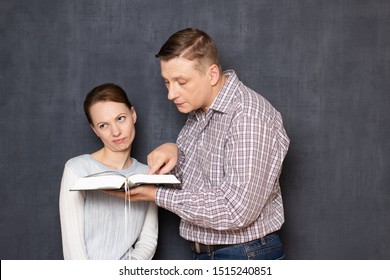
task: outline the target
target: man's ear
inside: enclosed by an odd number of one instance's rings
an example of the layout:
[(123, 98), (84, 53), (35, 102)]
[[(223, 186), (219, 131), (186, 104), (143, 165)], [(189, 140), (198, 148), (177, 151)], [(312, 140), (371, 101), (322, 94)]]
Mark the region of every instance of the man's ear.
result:
[(220, 71), (219, 67), (215, 64), (213, 64), (209, 67), (209, 71), (210, 81), (211, 86), (215, 86), (218, 82), (221, 77), (220, 76)]

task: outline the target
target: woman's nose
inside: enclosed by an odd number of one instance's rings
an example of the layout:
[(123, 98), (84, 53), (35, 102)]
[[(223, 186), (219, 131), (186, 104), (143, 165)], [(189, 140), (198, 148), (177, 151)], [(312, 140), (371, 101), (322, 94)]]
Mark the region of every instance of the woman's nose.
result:
[(113, 125), (112, 128), (112, 135), (115, 137), (119, 136), (121, 134), (121, 130), (119, 126), (117, 125)]

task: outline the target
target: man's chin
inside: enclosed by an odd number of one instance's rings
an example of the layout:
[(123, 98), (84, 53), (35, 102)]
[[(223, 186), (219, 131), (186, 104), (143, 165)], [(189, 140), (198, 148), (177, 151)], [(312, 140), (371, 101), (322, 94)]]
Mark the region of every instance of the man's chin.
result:
[(178, 111), (181, 113), (182, 113), (186, 114), (191, 112), (192, 110), (190, 108), (183, 106), (176, 106)]

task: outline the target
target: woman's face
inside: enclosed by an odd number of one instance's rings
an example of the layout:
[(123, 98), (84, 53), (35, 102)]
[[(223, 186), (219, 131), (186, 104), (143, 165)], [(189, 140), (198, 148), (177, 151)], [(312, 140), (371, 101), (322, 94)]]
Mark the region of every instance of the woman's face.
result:
[(136, 113), (134, 108), (130, 109), (123, 103), (107, 101), (104, 101), (93, 104), (90, 108), (90, 113), (93, 124), (91, 125), (93, 130), (103, 143), (105, 147), (112, 151), (117, 152), (130, 150), (135, 136), (135, 131)]

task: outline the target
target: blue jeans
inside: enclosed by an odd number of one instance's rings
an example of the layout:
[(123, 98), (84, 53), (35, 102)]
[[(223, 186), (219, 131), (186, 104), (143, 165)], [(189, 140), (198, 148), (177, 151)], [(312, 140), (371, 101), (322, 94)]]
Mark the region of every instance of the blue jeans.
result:
[(226, 247), (216, 250), (210, 254), (206, 253), (199, 253), (193, 252), (192, 255), (194, 260), (271, 260), (284, 259), (284, 251), (281, 240), (279, 234), (275, 232), (257, 240), (251, 241), (246, 243), (234, 245)]

